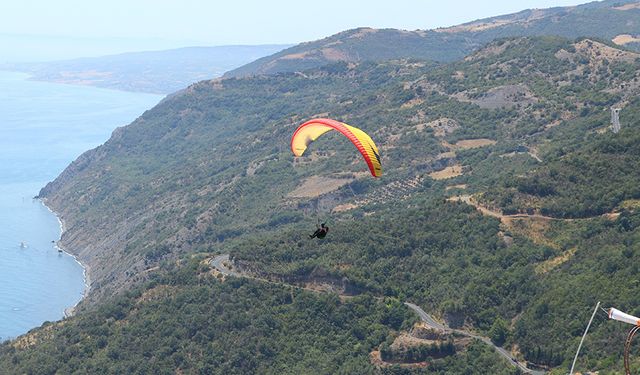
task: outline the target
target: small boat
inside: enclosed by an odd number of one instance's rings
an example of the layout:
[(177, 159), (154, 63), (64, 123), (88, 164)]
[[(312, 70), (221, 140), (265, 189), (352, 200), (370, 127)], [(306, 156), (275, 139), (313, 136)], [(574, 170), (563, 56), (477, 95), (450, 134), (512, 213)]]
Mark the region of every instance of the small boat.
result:
[(25, 242), (21, 242), (20, 244), (20, 248), (26, 248), (26, 246)]

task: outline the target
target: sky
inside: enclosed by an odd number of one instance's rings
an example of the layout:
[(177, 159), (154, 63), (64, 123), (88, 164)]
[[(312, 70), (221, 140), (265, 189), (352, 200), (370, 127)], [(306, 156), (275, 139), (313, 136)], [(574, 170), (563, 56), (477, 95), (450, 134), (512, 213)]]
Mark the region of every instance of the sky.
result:
[(25, 60), (78, 57), (141, 50), (151, 50), (200, 45), (261, 44), (288, 44), (319, 39), (347, 29), (364, 26), (379, 28), (396, 28), (410, 30), (450, 26), (482, 18), (511, 13), (530, 8), (577, 5), (586, 1), (564, 0), (475, 0), (317, 0), (313, 1), (295, 0), (237, 0), (233, 1), (189, 0), (1, 0), (0, 5), (0, 61)]

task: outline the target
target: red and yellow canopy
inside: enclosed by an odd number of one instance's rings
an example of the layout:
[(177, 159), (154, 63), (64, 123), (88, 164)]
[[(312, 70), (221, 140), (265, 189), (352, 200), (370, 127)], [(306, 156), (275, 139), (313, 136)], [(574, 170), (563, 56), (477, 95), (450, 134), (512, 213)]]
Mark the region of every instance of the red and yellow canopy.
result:
[(359, 129), (335, 120), (323, 118), (316, 118), (308, 121), (299, 126), (292, 136), (291, 143), (291, 149), (295, 156), (302, 156), (307, 149), (308, 145), (325, 133), (332, 130), (336, 130), (344, 135), (354, 144), (365, 160), (373, 177), (380, 177), (382, 173), (379, 152), (377, 147), (369, 135)]

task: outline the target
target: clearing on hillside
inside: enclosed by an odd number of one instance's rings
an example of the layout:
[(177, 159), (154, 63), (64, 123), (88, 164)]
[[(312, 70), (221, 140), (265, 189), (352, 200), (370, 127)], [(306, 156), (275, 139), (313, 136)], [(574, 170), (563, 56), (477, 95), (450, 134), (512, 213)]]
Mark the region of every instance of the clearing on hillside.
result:
[(454, 144), (451, 144), (445, 141), (442, 141), (441, 144), (445, 147), (449, 148), (451, 150), (463, 150), (484, 147), (496, 144), (496, 141), (490, 139), (481, 138), (477, 139), (471, 139), (461, 140)]
[(640, 43), (640, 37), (635, 37), (631, 35), (627, 34), (621, 34), (612, 39), (612, 42), (618, 45), (623, 45), (631, 43)]
[(437, 180), (442, 180), (451, 178), (459, 176), (463, 174), (462, 171), (462, 166), (460, 165), (455, 165), (446, 168), (440, 171), (430, 173), (429, 175), (432, 179)]

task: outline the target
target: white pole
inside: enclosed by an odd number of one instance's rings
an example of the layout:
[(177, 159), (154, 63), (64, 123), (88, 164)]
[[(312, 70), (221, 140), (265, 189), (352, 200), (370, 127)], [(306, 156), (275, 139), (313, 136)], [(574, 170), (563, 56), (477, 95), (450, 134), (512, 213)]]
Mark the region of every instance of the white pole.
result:
[(579, 344), (578, 348), (571, 367), (570, 374), (571, 375), (573, 375), (574, 367), (580, 352), (582, 344), (587, 334), (591, 324), (600, 305), (600, 302), (598, 301), (596, 306), (589, 321), (584, 333)]

